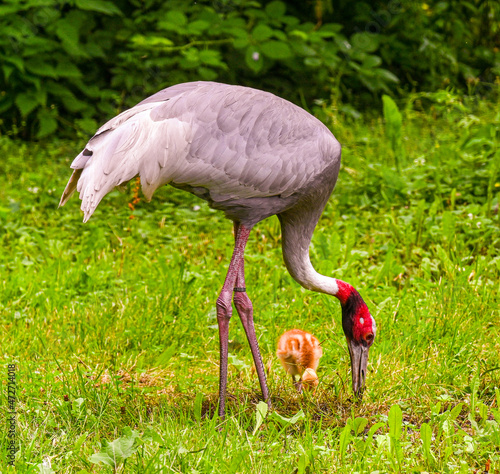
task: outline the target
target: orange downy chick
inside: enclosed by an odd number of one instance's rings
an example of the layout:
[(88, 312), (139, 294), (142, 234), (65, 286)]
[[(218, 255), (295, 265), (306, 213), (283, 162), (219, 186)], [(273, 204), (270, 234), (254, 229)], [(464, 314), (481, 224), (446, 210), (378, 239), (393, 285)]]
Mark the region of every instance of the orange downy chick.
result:
[[(302, 392), (302, 384), (308, 389), (314, 389), (319, 383), (316, 371), (319, 364), (319, 360), (322, 355), (322, 348), (317, 338), (311, 334), (298, 329), (293, 329), (284, 333), (280, 338), (278, 342), (277, 355), (286, 372), (292, 376), (293, 383), (299, 392)], [(300, 381), (296, 381), (296, 375), (299, 375)]]

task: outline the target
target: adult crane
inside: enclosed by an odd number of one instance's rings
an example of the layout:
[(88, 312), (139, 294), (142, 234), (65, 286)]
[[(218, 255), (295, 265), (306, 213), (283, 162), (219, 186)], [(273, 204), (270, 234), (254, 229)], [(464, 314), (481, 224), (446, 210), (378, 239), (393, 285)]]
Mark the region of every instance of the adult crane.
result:
[(59, 203), (64, 205), (76, 189), (79, 193), (85, 222), (90, 218), (101, 200), (114, 187), (140, 176), (143, 193), (149, 201), (157, 188), (166, 184), (185, 190), (207, 201), (211, 207), (222, 211), (234, 222), (235, 245), (228, 271), (216, 305), (220, 344), (219, 416), (224, 417), (227, 381), (229, 320), (232, 314), (232, 299), (242, 322), (252, 353), (264, 400), (270, 403), (270, 397), (254, 327), (252, 304), (246, 292), (244, 268), (244, 251), (252, 227), (267, 217), (277, 215), (281, 223), (283, 256), (286, 267), (293, 278), (305, 288), (338, 297), (342, 308), (342, 326), (346, 337), (351, 360), (353, 391), (360, 397), (364, 388), (369, 349), (375, 339), (376, 327), (375, 322), (359, 293), (349, 283), (317, 273), (310, 262), (309, 247), (315, 227), (336, 183), (340, 165), (341, 146), (325, 125), (301, 108), (270, 93), (245, 87), (208, 82), (191, 82), (169, 87), (151, 96), (107, 122), (97, 131), (71, 165), (73, 172)]

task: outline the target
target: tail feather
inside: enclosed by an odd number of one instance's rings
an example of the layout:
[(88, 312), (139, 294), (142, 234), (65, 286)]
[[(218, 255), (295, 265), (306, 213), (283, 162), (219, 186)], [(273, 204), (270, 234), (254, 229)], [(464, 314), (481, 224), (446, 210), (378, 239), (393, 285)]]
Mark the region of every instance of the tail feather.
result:
[(67, 184), (60, 201), (59, 207), (65, 206), (63, 205), (68, 201), (75, 191), (77, 187), (78, 181), (82, 173), (83, 169), (77, 169), (73, 171), (73, 172)]
[(156, 189), (160, 186), (170, 182), (174, 174), (181, 172), (189, 166), (195, 168), (196, 164), (188, 163), (185, 158), (190, 141), (190, 128), (188, 124), (175, 119), (166, 119), (158, 122), (151, 119), (150, 112), (152, 104), (148, 104), (148, 110), (140, 110), (133, 114), (129, 114), (127, 121), (121, 116), (114, 129), (101, 130), (88, 143), (83, 151), (76, 157), (71, 166), (74, 170), (61, 199), (60, 206), (65, 204), (75, 190), (79, 192), (81, 201), (81, 208), (84, 213), (84, 222), (87, 222), (104, 196), (114, 188), (140, 175), (144, 195), (149, 200)]

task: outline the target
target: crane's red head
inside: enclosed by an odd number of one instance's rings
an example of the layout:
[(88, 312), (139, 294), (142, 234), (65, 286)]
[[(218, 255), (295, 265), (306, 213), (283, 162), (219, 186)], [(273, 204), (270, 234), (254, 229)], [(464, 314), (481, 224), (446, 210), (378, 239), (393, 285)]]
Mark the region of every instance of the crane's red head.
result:
[(340, 301), (342, 308), (342, 325), (346, 337), (351, 358), (351, 362), (353, 389), (356, 395), (361, 398), (364, 388), (369, 349), (375, 339), (376, 331), (376, 324), (360, 294), (350, 285), (337, 279), (338, 291), (336, 295)]

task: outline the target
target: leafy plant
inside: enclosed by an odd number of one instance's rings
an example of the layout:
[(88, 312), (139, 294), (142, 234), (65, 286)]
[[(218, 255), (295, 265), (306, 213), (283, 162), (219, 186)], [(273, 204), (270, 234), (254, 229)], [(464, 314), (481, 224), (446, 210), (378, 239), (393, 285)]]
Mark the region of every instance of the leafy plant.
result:
[(138, 446), (137, 442), (139, 435), (139, 433), (126, 426), (123, 430), (123, 435), (111, 442), (103, 440), (102, 447), (100, 452), (92, 455), (90, 458), (90, 462), (97, 464), (102, 463), (111, 467), (116, 472), (119, 467), (131, 456), (136, 453)]
[[(113, 112), (112, 100), (118, 96), (107, 87), (103, 75), (113, 36), (114, 22), (123, 14), (113, 3), (105, 0), (81, 1), (74, 2), (50, 0), (41, 3), (27, 0), (11, 0), (0, 6), (0, 27), (3, 33), (0, 39), (0, 59), (2, 63), (0, 78), (0, 112), (4, 118), (0, 123), (1, 129), (10, 130), (14, 127), (23, 131), (25, 136), (33, 135), (42, 138), (55, 132), (61, 122), (66, 127), (81, 127), (86, 130), (94, 128), (96, 123), (91, 119), (99, 113), (109, 113)], [(103, 16), (108, 27), (102, 29)]]
[(0, 58), (3, 62), (0, 78), (0, 112), (5, 116), (0, 126), (4, 131), (42, 138), (64, 129), (72, 134), (77, 130), (88, 134), (94, 132), (97, 123), (124, 107), (130, 106), (167, 85), (194, 80), (218, 80), (243, 83), (281, 92), (295, 101), (327, 95), (332, 86), (345, 93), (355, 84), (372, 92), (388, 91), (390, 86), (398, 81), (396, 76), (381, 67), (381, 59), (376, 54), (379, 44), (378, 38), (368, 33), (355, 33), (349, 37), (341, 33), (342, 27), (339, 23), (325, 23), (319, 26), (289, 14), (285, 3), (277, 0), (261, 4), (248, 0), (218, 8), (207, 2), (186, 3), (176, 0), (153, 2), (144, 9), (141, 4), (125, 4), (102, 0), (72, 2), (51, 0), (42, 3), (25, 0), (11, 0), (0, 9), (0, 27), (4, 33), (0, 42)]
[(383, 112), (385, 123), (386, 134), (390, 144), (395, 160), (397, 169), (400, 170), (405, 154), (402, 142), (402, 116), (396, 104), (392, 98), (386, 95), (382, 95), (383, 105)]

